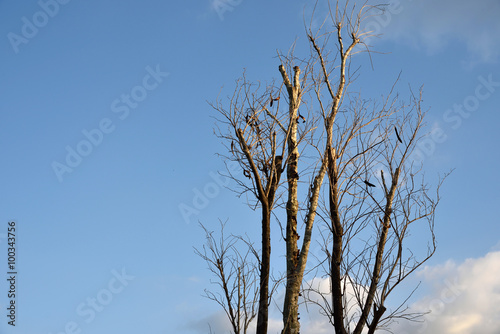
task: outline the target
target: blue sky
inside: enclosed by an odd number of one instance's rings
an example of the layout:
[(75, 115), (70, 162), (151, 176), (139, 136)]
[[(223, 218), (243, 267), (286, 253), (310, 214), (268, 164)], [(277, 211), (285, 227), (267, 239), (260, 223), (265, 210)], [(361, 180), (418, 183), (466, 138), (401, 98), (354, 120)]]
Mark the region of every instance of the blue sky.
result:
[[(210, 283), (206, 266), (192, 251), (205, 242), (198, 220), (211, 229), (218, 229), (218, 219), (229, 220), (230, 230), (258, 237), (257, 214), (249, 211), (244, 198), (237, 198), (213, 178), (225, 165), (215, 154), (224, 148), (213, 134), (215, 113), (206, 102), (232, 93), (234, 82), (246, 67), (248, 78), (267, 82), (279, 77), (276, 50), (286, 51), (296, 39), (298, 53), (308, 51), (302, 18), (311, 12), (312, 1), (225, 1), (227, 12), (216, 11), (213, 0), (177, 2), (157, 1), (0, 1), (0, 92), (0, 150), (3, 159), (0, 169), (0, 232), (2, 268), (6, 268), (5, 236), (8, 221), (15, 220), (18, 227), (18, 310), (15, 329), (6, 324), (7, 282), (0, 283), (1, 333), (57, 333), (79, 329), (83, 333), (207, 333), (207, 321), (220, 321), (219, 307), (201, 296)], [(499, 296), (499, 281), (487, 278), (499, 276), (500, 222), (496, 209), (500, 205), (498, 162), (500, 82), (499, 58), (500, 6), (498, 0), (469, 1), (399, 0), (391, 16), (372, 23), (384, 36), (371, 42), (376, 50), (388, 54), (372, 54), (373, 70), (365, 53), (356, 60), (362, 67), (358, 85), (369, 97), (384, 94), (402, 70), (400, 92), (405, 97), (408, 83), (415, 87), (424, 86), (424, 105), (430, 109), (427, 120), (430, 129), (441, 128), (446, 138), (422, 148), (426, 173), (432, 181), (437, 174), (456, 169), (444, 185), (436, 222), (439, 251), (419, 275), (424, 287), (414, 307), (424, 309), (446, 288), (446, 280), (461, 279), (463, 289), (456, 301), (447, 303), (430, 325), (435, 332), (451, 333), (446, 321), (462, 316), (455, 333), (500, 331), (500, 323), (487, 323), (480, 318), (496, 310), (485, 296)], [(214, 191), (192, 216), (182, 217), (180, 206), (192, 206), (198, 192)], [(475, 304), (475, 313), (459, 305), (458, 298)], [(91, 316), (93, 298), (106, 303)], [(83, 152), (81, 159), (67, 156), (74, 150)], [(407, 327), (408, 333), (417, 333), (419, 328)], [(475, 299), (468, 291), (480, 289)]]

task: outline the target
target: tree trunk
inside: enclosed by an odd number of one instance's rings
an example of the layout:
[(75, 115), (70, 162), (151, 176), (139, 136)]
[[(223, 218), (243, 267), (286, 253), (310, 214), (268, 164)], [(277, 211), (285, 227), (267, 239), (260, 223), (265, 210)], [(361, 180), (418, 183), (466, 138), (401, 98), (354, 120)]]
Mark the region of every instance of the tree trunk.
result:
[(288, 150), (287, 175), (288, 189), (288, 199), (286, 207), (287, 216), (286, 241), (287, 275), (285, 298), (283, 310), (283, 320), (284, 326), (282, 334), (298, 334), (300, 329), (300, 324), (298, 320), (298, 299), (300, 291), (301, 279), (298, 274), (298, 265), (300, 253), (297, 244), (298, 240), (297, 225), (298, 203), (297, 195), (298, 171), (298, 165), (299, 153), (297, 145), (297, 124), (298, 110), (300, 103), (300, 87), (299, 80), (300, 70), (298, 66), (294, 67), (294, 80), (293, 87), (282, 65), (280, 71), (283, 77), (288, 93), (290, 102), (289, 109), (289, 135), (287, 144)]
[(386, 197), (386, 206), (384, 210), (383, 225), (379, 241), (378, 240), (377, 251), (370, 286), (365, 304), (361, 314), (360, 319), (354, 331), (354, 334), (361, 334), (363, 328), (367, 322), (368, 316), (374, 300), (381, 274), (383, 261), (384, 251), (390, 225), (390, 218), (392, 214), (392, 206), (398, 183), (400, 169), (396, 168), (395, 172), (392, 175), (392, 181), (390, 190)]
[(256, 334), (267, 334), (268, 324), (269, 289), (270, 263), (271, 244), (270, 239), (270, 229), (271, 211), (267, 203), (262, 203), (262, 259), (260, 271), (260, 286), (259, 309), (257, 319), (257, 327)]
[(346, 330), (344, 324), (344, 310), (342, 288), (342, 279), (341, 268), (343, 245), (343, 229), (338, 208), (338, 198), (337, 167), (335, 158), (336, 154), (334, 149), (329, 144), (327, 148), (328, 160), (329, 188), (329, 202), (331, 221), (331, 229), (333, 237), (332, 252), (330, 262), (330, 273), (332, 297), (333, 315), (334, 326), (336, 334), (346, 334)]

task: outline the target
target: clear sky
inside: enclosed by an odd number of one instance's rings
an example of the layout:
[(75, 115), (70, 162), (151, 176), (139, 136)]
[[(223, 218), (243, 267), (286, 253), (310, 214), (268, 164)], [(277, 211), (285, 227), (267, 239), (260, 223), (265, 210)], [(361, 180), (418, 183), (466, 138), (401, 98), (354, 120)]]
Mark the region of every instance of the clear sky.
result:
[[(234, 83), (245, 67), (249, 78), (264, 82), (279, 79), (277, 49), (285, 52), (296, 39), (299, 52), (308, 51), (302, 19), (310, 14), (313, 1), (261, 1), (219, 0), (227, 10), (217, 11), (213, 0), (179, 1), (158, 1), (0, 0), (0, 153), (0, 261), (3, 275), (7, 278), (7, 222), (17, 223), (17, 274), (16, 328), (7, 324), (8, 286), (5, 278), (0, 285), (0, 333), (30, 334), (35, 333), (208, 333), (208, 321), (222, 334), (220, 308), (201, 296), (211, 281), (205, 264), (192, 251), (205, 242), (198, 220), (211, 229), (218, 229), (218, 219), (229, 220), (230, 230), (259, 237), (258, 221), (242, 199), (220, 185), (228, 180), (215, 177), (224, 165), (215, 154), (224, 148), (213, 134), (215, 113), (206, 102), (215, 100), (222, 87), (222, 96), (232, 94)], [(442, 128), (446, 139), (423, 146), (425, 171), (432, 181), (436, 175), (457, 168), (444, 185), (436, 222), (438, 252), (414, 282), (422, 281), (421, 293), (411, 302), (417, 310), (437, 309), (424, 331), (446, 333), (500, 333), (499, 310), (500, 286), (500, 220), (496, 210), (500, 204), (499, 142), (500, 104), (500, 3), (496, 0), (469, 1), (461, 0), (399, 0), (391, 14), (370, 24), (385, 35), (371, 42), (376, 50), (387, 54), (372, 54), (373, 70), (366, 54), (358, 58), (361, 66), (360, 88), (370, 96), (383, 95), (402, 70), (400, 93), (407, 96), (407, 84), (415, 88), (424, 85), (424, 106), (430, 109), (427, 120), (429, 128)], [(421, 333), (423, 327), (400, 324), (399, 333)], [(270, 334), (279, 331), (279, 315), (273, 313)], [(196, 214), (182, 216), (180, 208), (198, 205)], [(324, 320), (312, 314), (306, 319), (320, 326)], [(198, 192), (211, 195), (200, 203)], [(450, 281), (457, 286), (449, 298)], [(320, 0), (319, 10), (327, 8)]]

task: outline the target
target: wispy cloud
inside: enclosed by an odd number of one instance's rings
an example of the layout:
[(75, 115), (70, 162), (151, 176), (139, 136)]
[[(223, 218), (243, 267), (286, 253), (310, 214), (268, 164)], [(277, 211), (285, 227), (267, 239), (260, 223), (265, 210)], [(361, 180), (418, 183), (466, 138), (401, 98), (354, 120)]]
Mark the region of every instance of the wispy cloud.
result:
[(385, 38), (423, 48), (430, 53), (435, 53), (441, 51), (451, 43), (456, 42), (464, 44), (471, 58), (470, 62), (495, 62), (500, 55), (500, 44), (497, 37), (500, 33), (500, 2), (496, 0), (484, 0), (477, 2), (465, 0), (442, 0), (438, 1), (424, 0), (417, 1), (405, 0), (392, 0), (391, 3), (397, 3), (400, 9), (396, 15), (391, 15), (391, 21), (383, 32)]
[[(465, 0), (442, 0), (438, 1), (426, 0), (390, 0), (385, 2), (377, 0), (368, 0), (368, 5), (374, 5), (387, 4), (383, 13), (373, 8), (367, 12), (364, 20), (361, 25), (362, 32), (370, 31), (376, 35), (380, 35), (381, 40), (391, 41), (423, 50), (429, 54), (435, 54), (444, 50), (452, 45), (457, 45), (466, 49), (469, 57), (462, 60), (470, 65), (496, 62), (500, 57), (500, 44), (497, 37), (500, 33), (500, 2), (496, 0), (469, 1)], [(312, 23), (313, 29), (319, 27), (323, 19), (322, 13), (327, 13), (329, 8), (325, 3), (319, 3), (316, 8), (316, 15)], [(306, 8), (304, 15), (308, 23), (314, 7), (314, 0)], [(369, 46), (377, 43), (376, 38), (369, 38), (368, 42)], [(346, 0), (340, 0), (340, 8), (344, 4)], [(378, 11), (382, 15), (376, 15)]]
[(393, 328), (393, 332), (411, 334), (426, 333), (462, 334), (471, 333), (483, 333), (492, 334), (500, 332), (500, 320), (498, 316), (500, 312), (500, 282), (497, 278), (500, 274), (500, 250), (489, 253), (483, 257), (475, 259), (469, 259), (459, 264), (450, 261), (443, 265), (425, 268), (420, 274), (423, 280), (423, 284), (432, 286), (431, 293), (419, 300), (411, 306), (412, 310), (420, 312), (432, 311), (424, 317), (424, 322), (416, 323), (402, 322)]
[(192, 331), (194, 333), (228, 333), (231, 331), (231, 327), (226, 315), (221, 309), (215, 313), (210, 314), (200, 319), (187, 324), (185, 329)]

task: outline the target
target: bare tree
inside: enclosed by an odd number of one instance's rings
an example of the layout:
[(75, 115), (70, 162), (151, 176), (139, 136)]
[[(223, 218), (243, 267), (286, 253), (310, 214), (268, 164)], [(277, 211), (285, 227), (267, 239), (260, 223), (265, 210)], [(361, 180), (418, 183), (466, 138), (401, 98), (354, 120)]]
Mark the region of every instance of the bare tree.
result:
[[(227, 160), (236, 161), (241, 167), (244, 180), (228, 171), (240, 187), (238, 194), (251, 193), (256, 200), (255, 207), (259, 206), (262, 213), (262, 262), (260, 268), (260, 294), (257, 324), (257, 333), (267, 333), (268, 307), (270, 302), (269, 287), (270, 254), (271, 250), (270, 227), (273, 210), (277, 207), (285, 207), (287, 220), (284, 235), (287, 252), (286, 297), (283, 311), (286, 327), (298, 328), (298, 300), (303, 273), (306, 265), (307, 257), (319, 194), (326, 170), (326, 163), (322, 162), (320, 168), (312, 172), (314, 176), (310, 184), (310, 194), (307, 224), (304, 233), (302, 248), (298, 247), (299, 234), (297, 225), (299, 208), (297, 195), (298, 189), (299, 171), (298, 164), (300, 156), (299, 148), (302, 143), (305, 148), (310, 145), (308, 138), (312, 138), (317, 129), (313, 120), (309, 121), (298, 111), (304, 91), (300, 82), (300, 67), (291, 65), (295, 58), (282, 55), (283, 64), (278, 67), (283, 83), (280, 88), (270, 85), (260, 92), (260, 85), (248, 83), (245, 77), (237, 81), (236, 89), (229, 101), (229, 107), (225, 107), (219, 100), (213, 107), (224, 117), (218, 123), (226, 125), (228, 129), (224, 132), (219, 127), (218, 136), (228, 142), (229, 156), (224, 156)], [(285, 99), (289, 108), (281, 112), (279, 103)], [(286, 165), (286, 186), (279, 182)], [(277, 202), (275, 198), (285, 197), (285, 191), (288, 199)], [(292, 80), (287, 74), (293, 70)], [(307, 172), (307, 167), (302, 172)]]
[[(259, 289), (257, 285), (258, 277), (257, 267), (258, 255), (250, 242), (238, 237), (232, 235), (226, 237), (224, 234), (224, 225), (226, 224), (221, 223), (221, 234), (219, 239), (215, 239), (213, 231), (209, 231), (202, 225), (206, 235), (206, 242), (201, 251), (195, 248), (195, 253), (207, 262), (208, 268), (214, 275), (216, 279), (213, 283), (217, 285), (220, 292), (215, 292), (205, 289), (206, 297), (218, 303), (225, 312), (230, 323), (234, 334), (246, 334), (251, 321), (254, 319), (257, 313), (257, 302), (259, 293)], [(243, 243), (247, 251), (242, 254), (237, 246), (238, 242)]]
[[(271, 224), (272, 212), (276, 204), (276, 198), (284, 165), (286, 165), (288, 159), (285, 155), (286, 134), (282, 132), (288, 133), (280, 121), (279, 106), (279, 95), (276, 88), (269, 84), (262, 92), (260, 86), (247, 82), (245, 75), (237, 82), (235, 91), (229, 101), (228, 108), (219, 100), (212, 107), (217, 110), (221, 118), (217, 120), (219, 125), (218, 136), (226, 141), (229, 154), (224, 156), (227, 161), (235, 161), (240, 165), (242, 174), (236, 176), (228, 168), (229, 176), (236, 181), (239, 187), (236, 191), (240, 194), (252, 194), (250, 204), (254, 208), (259, 207), (261, 211), (261, 221), (262, 241), (260, 271), (260, 287), (259, 306), (257, 320), (257, 334), (266, 334), (268, 326), (268, 310), (270, 302), (269, 286), (270, 272), (271, 238)], [(276, 100), (274, 111), (270, 108)], [(225, 129), (220, 130), (220, 125), (226, 125)]]
[[(227, 101), (218, 100), (212, 107), (219, 113), (217, 134), (225, 143), (229, 154), (221, 155), (228, 161), (236, 161), (242, 169), (236, 174), (228, 168), (229, 175), (237, 182), (237, 194), (250, 194), (249, 206), (261, 209), (262, 246), (259, 273), (259, 302), (257, 334), (267, 333), (268, 319), (271, 240), (271, 218), (284, 210), (287, 225), (281, 229), (286, 248), (286, 276), (282, 334), (299, 334), (299, 301), (317, 214), (326, 227), (323, 231), (326, 268), (330, 285), (328, 295), (316, 290), (322, 297), (320, 304), (338, 334), (360, 333), (367, 328), (370, 333), (397, 316), (411, 318), (400, 307), (384, 317), (386, 299), (396, 286), (432, 256), (436, 246), (433, 231), (435, 209), (439, 201), (439, 193), (433, 199), (426, 184), (416, 184), (416, 176), (422, 172), (411, 162), (411, 154), (422, 135), (424, 112), (421, 107), (421, 91), (416, 97), (411, 91), (409, 103), (402, 102), (391, 86), (386, 98), (379, 102), (364, 99), (349, 88), (359, 74), (352, 66), (354, 55), (371, 50), (364, 41), (373, 36), (372, 32), (361, 30), (362, 22), (384, 7), (363, 5), (359, 8), (347, 2), (343, 8), (337, 3), (318, 26), (308, 25), (307, 35), (311, 53), (307, 60), (294, 57), (294, 47), (286, 54), (279, 54), (281, 83), (263, 86), (249, 82), (245, 75), (237, 81), (234, 93)], [(420, 258), (404, 247), (410, 228), (422, 220), (427, 220), (430, 242), (425, 252)], [(282, 174), (286, 169), (286, 180), (281, 181)], [(307, 188), (307, 196), (298, 190)], [(299, 221), (304, 228), (300, 234)]]
[[(327, 257), (327, 271), (330, 282), (329, 301), (325, 299), (325, 310), (337, 333), (361, 333), (366, 326), (371, 334), (378, 328), (380, 322), (406, 315), (399, 309), (382, 319), (386, 310), (385, 301), (398, 284), (432, 256), (436, 248), (434, 232), (434, 213), (439, 200), (439, 193), (431, 197), (427, 186), (416, 181), (420, 170), (416, 170), (410, 158), (422, 128), (423, 115), (419, 97), (413, 100), (409, 106), (395, 104), (395, 100), (380, 106), (390, 112), (382, 117), (361, 108), (351, 112), (356, 115), (355, 122), (345, 124), (337, 131), (341, 134), (332, 141), (328, 167), (328, 196), (325, 201), (323, 218), (327, 226), (327, 236), (324, 247)], [(409, 236), (409, 229), (421, 220), (427, 222), (429, 243), (424, 254), (419, 259), (412, 251), (405, 249), (404, 244)], [(404, 139), (398, 138), (401, 132)]]
[[(411, 162), (411, 154), (422, 135), (423, 120), (425, 115), (421, 107), (421, 93), (417, 96), (411, 94), (409, 103), (400, 102), (399, 97), (391, 90), (387, 98), (379, 104), (371, 104), (352, 93), (342, 95), (342, 90), (351, 83), (352, 76), (347, 73), (352, 52), (370, 33), (360, 31), (361, 23), (366, 15), (373, 7), (364, 6), (358, 11), (338, 8), (338, 2), (335, 10), (330, 16), (334, 31), (321, 30), (315, 34), (310, 30), (308, 35), (319, 67), (313, 86), (325, 120), (326, 138), (326, 149), (328, 189), (325, 199), (324, 221), (328, 224), (328, 234), (324, 248), (327, 255), (328, 266), (327, 271), (330, 282), (329, 301), (325, 298), (324, 308), (337, 334), (353, 333), (360, 334), (366, 328), (373, 334), (381, 322), (387, 323), (396, 317), (413, 317), (400, 308), (383, 318), (386, 309), (385, 302), (390, 293), (407, 277), (432, 256), (436, 248), (434, 233), (434, 214), (439, 198), (440, 179), (435, 198), (430, 196), (428, 187), (424, 184), (417, 184), (415, 179), (421, 170)], [(421, 220), (427, 221), (430, 242), (425, 253), (418, 259), (412, 251), (403, 248), (409, 233), (409, 228)], [(337, 55), (333, 60), (329, 59), (328, 38), (336, 35)], [(350, 36), (350, 41), (346, 44), (342, 35)], [(341, 106), (346, 112), (340, 114)], [(322, 109), (325, 104), (330, 109)]]

